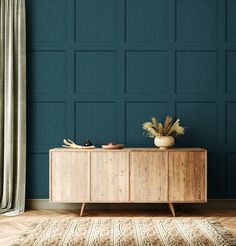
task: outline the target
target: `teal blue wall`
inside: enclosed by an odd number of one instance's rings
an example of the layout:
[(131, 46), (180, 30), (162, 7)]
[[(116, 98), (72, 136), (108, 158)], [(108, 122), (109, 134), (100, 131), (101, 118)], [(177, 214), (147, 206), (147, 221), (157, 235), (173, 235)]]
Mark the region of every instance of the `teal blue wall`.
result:
[(70, 138), (81, 144), (88, 138), (97, 145), (111, 141), (131, 146), (153, 146), (152, 140), (144, 137), (141, 125), (153, 115), (161, 119), (167, 114), (179, 117), (187, 128), (186, 135), (178, 139), (178, 146), (203, 147), (209, 150), (208, 176), (209, 198), (236, 198), (236, 23), (236, 0), (32, 0), (27, 0), (28, 58), (28, 148), (27, 175), (27, 198), (48, 198), (48, 149), (62, 145), (63, 138)]

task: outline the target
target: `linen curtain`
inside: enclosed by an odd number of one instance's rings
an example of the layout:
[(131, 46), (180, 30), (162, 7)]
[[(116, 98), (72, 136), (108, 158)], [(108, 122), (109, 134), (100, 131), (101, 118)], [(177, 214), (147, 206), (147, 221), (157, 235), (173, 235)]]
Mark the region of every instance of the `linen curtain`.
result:
[(0, 0), (0, 214), (13, 215), (18, 214), (24, 211), (25, 204), (26, 148), (26, 30), (25, 7), (25, 0)]

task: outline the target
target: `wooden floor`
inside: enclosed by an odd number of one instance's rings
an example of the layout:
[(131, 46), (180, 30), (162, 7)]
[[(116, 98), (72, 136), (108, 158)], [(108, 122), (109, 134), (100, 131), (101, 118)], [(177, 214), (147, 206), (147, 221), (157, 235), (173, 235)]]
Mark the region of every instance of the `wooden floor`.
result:
[[(79, 218), (79, 210), (30, 210), (19, 216), (9, 217), (0, 215), (0, 244), (5, 246), (9, 245), (22, 233), (26, 230), (33, 221), (43, 218)], [(228, 230), (236, 237), (236, 210), (205, 211), (191, 210), (185, 210), (179, 211), (178, 209), (177, 214), (178, 217), (186, 217), (209, 218), (214, 219), (218, 221)], [(167, 217), (172, 217), (170, 211), (154, 210), (149, 211), (139, 210), (106, 210), (108, 211), (100, 210), (88, 210), (84, 212), (84, 217), (144, 217), (156, 217), (160, 218)]]

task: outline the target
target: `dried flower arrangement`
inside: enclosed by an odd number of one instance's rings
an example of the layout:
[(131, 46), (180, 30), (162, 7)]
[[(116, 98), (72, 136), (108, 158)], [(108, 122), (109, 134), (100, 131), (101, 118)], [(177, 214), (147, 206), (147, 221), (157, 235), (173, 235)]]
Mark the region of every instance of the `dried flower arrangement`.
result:
[(180, 119), (177, 119), (173, 124), (173, 118), (169, 116), (166, 116), (164, 127), (162, 123), (159, 123), (155, 117), (151, 117), (151, 122), (147, 122), (143, 123), (143, 129), (147, 131), (147, 136), (153, 138), (158, 138), (164, 136), (170, 136), (175, 137), (179, 135), (183, 135), (185, 132), (185, 128), (181, 126), (180, 125)]

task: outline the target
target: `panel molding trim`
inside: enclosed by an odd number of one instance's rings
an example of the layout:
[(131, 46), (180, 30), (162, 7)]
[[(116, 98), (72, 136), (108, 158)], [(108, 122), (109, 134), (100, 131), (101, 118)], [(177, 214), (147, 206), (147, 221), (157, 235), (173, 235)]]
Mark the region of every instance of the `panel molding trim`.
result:
[(26, 0), (28, 21), (27, 30), (27, 62), (28, 66), (27, 83), (27, 115), (28, 157), (27, 198), (48, 198), (48, 182), (43, 182), (41, 178), (48, 174), (48, 161), (46, 157), (49, 148), (60, 146), (63, 138), (69, 138), (82, 145), (88, 138), (96, 145), (111, 142), (123, 143), (128, 147), (153, 147), (153, 139), (146, 137), (141, 124), (155, 115), (161, 122), (167, 114), (180, 118), (182, 124), (188, 128), (184, 137), (177, 139), (177, 147), (204, 147), (212, 154), (209, 160), (209, 198), (236, 198), (236, 188), (232, 174), (236, 172), (234, 157), (227, 154), (236, 152), (236, 130), (234, 130), (236, 122), (236, 66), (236, 0), (68, 0)]

